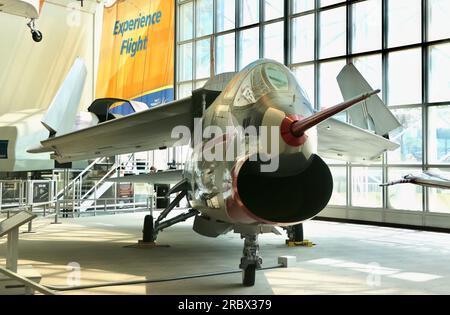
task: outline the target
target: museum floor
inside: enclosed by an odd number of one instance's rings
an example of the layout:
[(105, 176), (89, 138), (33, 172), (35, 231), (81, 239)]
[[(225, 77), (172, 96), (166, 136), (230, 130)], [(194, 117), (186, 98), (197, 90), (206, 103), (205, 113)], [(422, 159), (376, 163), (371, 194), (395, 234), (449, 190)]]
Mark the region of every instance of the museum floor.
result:
[[(261, 250), (265, 267), (276, 265), (278, 256), (285, 255), (296, 256), (298, 261), (294, 268), (257, 272), (256, 286), (252, 288), (242, 288), (240, 274), (195, 279), (153, 284), (102, 288), (68, 292), (62, 294), (216, 294), (220, 295), (273, 294), (450, 294), (450, 235), (446, 234), (323, 222), (310, 222), (305, 225), (305, 236), (318, 245), (313, 248), (287, 248), (284, 244), (285, 236), (265, 235), (260, 238)], [(81, 285), (107, 282), (164, 278), (237, 269), (242, 249), (243, 242), (238, 235), (229, 234), (217, 239), (204, 238), (192, 231), (190, 222), (176, 226), (160, 234), (160, 244), (168, 244), (170, 248), (139, 249), (125, 248), (141, 237), (143, 213), (122, 215), (89, 217), (63, 220), (63, 224), (51, 225), (46, 221), (37, 222), (35, 226), (37, 233), (20, 235), (20, 264), (31, 264), (41, 272), (43, 285), (65, 285), (74, 275), (66, 265), (77, 262), (81, 267)], [(0, 264), (5, 265), (6, 238), (1, 238), (0, 243)]]

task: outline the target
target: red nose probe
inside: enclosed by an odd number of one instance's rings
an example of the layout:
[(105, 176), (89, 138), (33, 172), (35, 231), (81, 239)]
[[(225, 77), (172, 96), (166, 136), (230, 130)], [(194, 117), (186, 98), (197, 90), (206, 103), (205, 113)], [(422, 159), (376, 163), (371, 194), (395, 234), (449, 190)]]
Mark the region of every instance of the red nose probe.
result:
[(350, 100), (337, 105), (319, 112), (313, 115), (302, 120), (296, 121), (292, 123), (290, 128), (291, 134), (295, 137), (299, 138), (303, 136), (306, 131), (310, 129), (333, 116), (369, 98), (374, 95), (378, 94), (381, 90), (380, 89), (364, 94)]

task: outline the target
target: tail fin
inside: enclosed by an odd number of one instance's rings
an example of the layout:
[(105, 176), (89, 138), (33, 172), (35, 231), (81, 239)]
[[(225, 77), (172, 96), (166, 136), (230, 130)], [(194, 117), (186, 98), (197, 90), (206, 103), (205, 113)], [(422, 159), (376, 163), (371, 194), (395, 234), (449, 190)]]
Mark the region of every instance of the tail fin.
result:
[(49, 130), (51, 138), (57, 134), (60, 135), (71, 132), (74, 126), (87, 73), (86, 67), (84, 62), (81, 58), (77, 58), (65, 79), (52, 101), (46, 113), (40, 122)]
[[(399, 122), (383, 102), (379, 96), (376, 95), (366, 100), (361, 106), (355, 106), (349, 109), (348, 111), (352, 124), (363, 129), (374, 131), (377, 135), (384, 136), (388, 135), (390, 131), (394, 130), (401, 126)], [(373, 89), (353, 64), (349, 64), (341, 71), (337, 78), (342, 94), (345, 100), (348, 100), (358, 95), (372, 91)]]

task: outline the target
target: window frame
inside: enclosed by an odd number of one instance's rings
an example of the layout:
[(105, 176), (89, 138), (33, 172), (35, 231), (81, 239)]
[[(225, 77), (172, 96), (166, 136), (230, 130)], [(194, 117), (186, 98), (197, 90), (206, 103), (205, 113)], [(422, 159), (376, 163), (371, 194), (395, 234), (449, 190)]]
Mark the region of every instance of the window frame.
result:
[[(216, 48), (215, 43), (218, 36), (234, 33), (235, 41), (235, 71), (239, 70), (240, 32), (249, 28), (259, 27), (259, 57), (264, 58), (264, 30), (266, 25), (279, 22), (284, 22), (284, 64), (293, 70), (297, 67), (310, 66), (314, 67), (314, 95), (309, 95), (315, 108), (319, 110), (320, 84), (320, 67), (322, 63), (344, 59), (349, 63), (355, 58), (376, 55), (381, 55), (382, 98), (387, 101), (389, 93), (388, 75), (389, 65), (389, 54), (394, 52), (407, 50), (416, 48), (421, 50), (422, 59), (422, 75), (421, 79), (422, 97), (419, 103), (390, 106), (391, 110), (402, 109), (420, 109), (422, 117), (422, 151), (423, 159), (422, 163), (406, 163), (400, 162), (390, 163), (385, 153), (381, 163), (370, 167), (382, 168), (383, 182), (388, 180), (388, 169), (407, 167), (426, 170), (439, 168), (450, 172), (450, 165), (446, 164), (442, 165), (429, 163), (429, 109), (435, 106), (450, 105), (450, 101), (429, 102), (429, 71), (430, 67), (429, 50), (431, 46), (450, 43), (450, 37), (436, 40), (428, 40), (428, 15), (429, 9), (428, 4), (430, 0), (421, 0), (421, 19), (422, 25), (420, 42), (401, 46), (389, 47), (388, 43), (389, 19), (388, 0), (381, 0), (382, 21), (381, 26), (381, 45), (379, 49), (353, 53), (352, 33), (353, 17), (353, 5), (369, 0), (348, 0), (324, 6), (320, 6), (320, 0), (314, 0), (314, 8), (293, 14), (293, 0), (279, 0), (284, 2), (284, 17), (265, 21), (264, 0), (259, 0), (259, 22), (244, 26), (240, 26), (240, 0), (228, 0), (235, 1), (235, 28), (219, 32), (217, 30), (217, 9), (216, 0), (214, 0), (213, 29), (213, 34), (197, 38), (195, 20), (196, 22), (196, 0), (175, 0), (177, 9), (182, 4), (193, 2), (193, 24), (194, 35), (192, 39), (187, 41), (178, 41), (175, 35), (177, 51), (179, 46), (188, 42), (192, 42), (194, 51), (192, 55), (196, 56), (196, 41), (211, 37), (214, 52)], [(320, 16), (323, 11), (346, 7), (346, 49), (345, 54), (326, 58), (320, 58)], [(292, 27), (294, 19), (305, 15), (314, 15), (314, 60), (292, 63)], [(351, 180), (352, 168), (365, 166), (364, 165), (351, 163), (331, 163), (329, 167), (346, 167), (347, 175), (347, 203), (346, 208), (356, 210), (361, 208), (351, 206), (352, 194)], [(423, 188), (422, 214), (433, 212), (429, 204), (429, 188)], [(388, 188), (382, 188), (383, 211), (395, 211), (388, 208), (389, 202), (389, 195)], [(191, 81), (178, 82), (176, 77), (176, 96), (179, 85), (191, 83), (194, 88), (202, 79), (194, 77)], [(417, 211), (410, 211), (414, 213), (421, 213)], [(214, 64), (214, 72), (217, 65)], [(195, 58), (193, 68), (195, 69)]]

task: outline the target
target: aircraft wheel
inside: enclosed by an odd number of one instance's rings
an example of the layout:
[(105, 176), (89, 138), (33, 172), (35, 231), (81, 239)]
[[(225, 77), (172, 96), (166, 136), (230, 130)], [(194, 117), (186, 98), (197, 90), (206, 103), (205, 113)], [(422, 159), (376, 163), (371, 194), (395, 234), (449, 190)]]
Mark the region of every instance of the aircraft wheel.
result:
[(143, 241), (146, 243), (150, 243), (155, 241), (154, 236), (154, 223), (153, 216), (149, 215), (147, 215), (144, 220), (143, 235)]
[(247, 287), (251, 287), (254, 286), (255, 282), (256, 270), (256, 265), (252, 264), (250, 265), (249, 265), (242, 271), (243, 285)]
[(32, 37), (35, 42), (41, 42), (43, 37), (42, 33), (41, 32), (37, 30), (34, 30), (30, 33), (32, 33)]
[(292, 227), (293, 231), (293, 235), (295, 243), (296, 242), (302, 242), (304, 241), (303, 224), (299, 224)]

